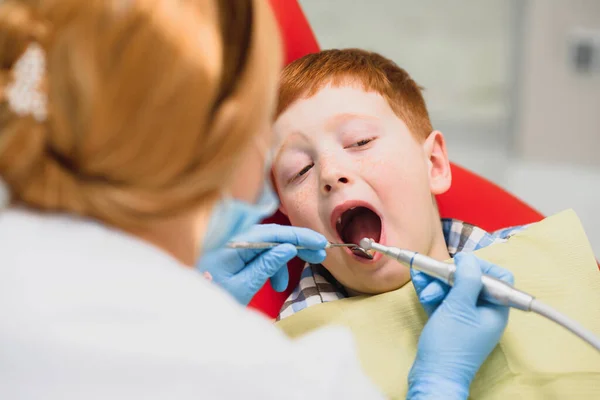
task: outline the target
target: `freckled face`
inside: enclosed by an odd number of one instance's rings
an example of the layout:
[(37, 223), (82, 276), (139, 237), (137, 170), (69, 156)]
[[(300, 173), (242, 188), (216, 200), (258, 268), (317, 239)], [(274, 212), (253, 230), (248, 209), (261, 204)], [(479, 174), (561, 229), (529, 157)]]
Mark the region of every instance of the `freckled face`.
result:
[[(273, 168), (274, 179), (281, 201), (282, 209), (293, 225), (307, 227), (323, 234), (332, 242), (356, 240), (362, 235), (377, 236), (380, 242), (399, 245), (428, 255), (439, 220), (432, 196), (430, 181), (431, 166), (428, 142), (419, 142), (381, 95), (350, 86), (335, 87), (327, 86), (311, 97), (297, 100), (277, 119), (274, 128), (280, 147)], [(379, 293), (396, 289), (410, 280), (408, 270), (397, 263), (379, 255), (373, 260), (360, 259), (345, 249), (331, 249), (323, 264), (341, 284), (355, 292), (364, 293)], [(349, 210), (342, 218), (346, 218), (340, 231), (339, 214)]]

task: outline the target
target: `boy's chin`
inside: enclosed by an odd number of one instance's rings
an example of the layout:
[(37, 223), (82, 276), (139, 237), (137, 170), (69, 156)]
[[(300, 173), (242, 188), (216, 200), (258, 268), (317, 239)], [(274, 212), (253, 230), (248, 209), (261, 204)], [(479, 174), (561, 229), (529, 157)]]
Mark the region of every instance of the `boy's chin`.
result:
[(379, 285), (375, 284), (368, 288), (362, 288), (362, 290), (357, 290), (350, 288), (346, 287), (346, 290), (350, 296), (368, 295), (368, 296), (381, 294), (391, 292), (401, 288), (411, 281), (407, 282), (404, 282), (397, 285), (391, 285), (387, 284), (383, 285)]
[(401, 288), (410, 282), (410, 275), (406, 276), (399, 276), (393, 280), (388, 280), (384, 281), (380, 280), (372, 281), (367, 283), (363, 282), (359, 285), (356, 285), (354, 288), (346, 286), (345, 288), (350, 296), (365, 295), (374, 295), (381, 294), (393, 291)]
[(374, 263), (365, 264), (351, 260), (345, 260), (341, 264), (354, 271), (354, 274), (348, 276), (348, 271), (338, 271), (353, 279), (343, 279), (343, 276), (336, 277), (336, 273), (335, 269), (329, 269), (327, 262), (323, 263), (324, 267), (328, 269), (332, 274), (344, 287), (350, 296), (363, 295), (373, 295), (380, 294), (396, 290), (404, 286), (410, 282), (410, 270), (391, 259), (383, 258)]

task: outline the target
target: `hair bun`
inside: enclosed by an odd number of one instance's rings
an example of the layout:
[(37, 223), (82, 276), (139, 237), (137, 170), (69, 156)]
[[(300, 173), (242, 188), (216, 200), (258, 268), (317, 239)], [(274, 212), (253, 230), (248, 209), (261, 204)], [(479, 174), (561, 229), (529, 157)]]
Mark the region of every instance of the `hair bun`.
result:
[[(207, 1), (135, 0), (124, 9), (122, 0), (0, 0), (0, 175), (7, 183), (14, 200), (34, 209), (85, 215), (119, 227), (141, 226), (159, 218), (181, 214), (209, 204), (231, 183), (244, 153), (261, 130), (266, 131), (273, 103), (281, 53), (276, 51), (277, 29), (268, 4), (262, 0), (215, 0)], [(6, 90), (15, 77), (15, 65), (32, 43), (40, 44), (47, 62), (42, 81), (48, 100), (48, 118), (43, 124), (36, 121), (35, 111), (41, 99), (26, 94), (17, 102), (7, 103)], [(33, 88), (36, 80), (32, 78), (18, 87)]]
[[(45, 154), (47, 134), (46, 124), (40, 124), (38, 112), (38, 119), (34, 118), (33, 112), (23, 112), (12, 107), (9, 100), (11, 87), (15, 87), (16, 81), (15, 66), (33, 43), (41, 46), (45, 40), (47, 30), (45, 24), (31, 5), (23, 1), (8, 0), (0, 3), (0, 175), (11, 188), (11, 195), (21, 197), (18, 189), (22, 187), (23, 183), (30, 180), (34, 169), (41, 165)], [(34, 83), (41, 86), (42, 77), (38, 76)], [(28, 93), (16, 93), (17, 97), (31, 95)], [(24, 75), (25, 85), (29, 84), (28, 77)], [(40, 91), (44, 88), (38, 87), (33, 90)], [(38, 70), (38, 75), (43, 73)]]

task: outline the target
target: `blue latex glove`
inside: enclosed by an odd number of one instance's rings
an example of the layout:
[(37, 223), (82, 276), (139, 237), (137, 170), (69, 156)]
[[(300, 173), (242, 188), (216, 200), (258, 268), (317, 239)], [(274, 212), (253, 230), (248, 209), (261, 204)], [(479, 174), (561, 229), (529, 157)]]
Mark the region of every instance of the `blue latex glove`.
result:
[[(202, 256), (197, 266), (201, 272), (209, 272), (212, 276), (212, 280), (231, 294), (243, 305), (247, 305), (270, 277), (273, 289), (280, 292), (286, 290), (289, 280), (287, 263), (297, 256), (309, 263), (321, 263), (326, 257), (325, 248), (327, 241), (324, 236), (309, 229), (273, 224), (265, 224), (252, 227), (249, 231), (235, 237), (231, 241), (266, 242), (274, 242), (283, 244), (271, 249), (231, 249), (225, 248), (212, 251)], [(303, 246), (309, 249), (297, 250), (294, 245)]]
[(412, 281), (421, 303), (430, 317), (420, 336), (416, 358), (408, 377), (409, 387), (407, 398), (414, 399), (467, 399), (470, 385), (476, 373), (501, 338), (508, 321), (509, 308), (490, 304), (477, 300), (482, 287), (481, 274), (485, 273), (513, 284), (514, 278), (510, 272), (468, 253), (459, 253), (454, 258), (457, 268), (454, 288), (449, 286), (420, 272), (411, 271)]

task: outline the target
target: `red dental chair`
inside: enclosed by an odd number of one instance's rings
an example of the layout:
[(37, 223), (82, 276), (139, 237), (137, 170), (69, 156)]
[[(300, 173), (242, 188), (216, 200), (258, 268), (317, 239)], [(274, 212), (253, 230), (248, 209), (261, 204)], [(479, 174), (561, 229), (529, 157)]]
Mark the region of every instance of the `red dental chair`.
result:
[[(491, 231), (506, 227), (537, 222), (544, 216), (514, 196), (492, 183), (463, 168), (453, 164), (452, 169), (453, 180), (451, 190), (437, 198), (439, 209), (442, 217), (450, 217), (460, 219), (476, 225), (486, 230)], [(296, 0), (269, 0), (279, 22), (287, 63), (305, 55), (319, 51), (319, 46), (303, 12)], [(288, 289), (282, 293), (275, 292), (268, 282), (254, 298), (249, 306), (258, 310), (273, 318), (276, 317), (283, 303), (298, 282), (303, 263), (300, 259), (294, 259), (288, 265), (290, 276), (290, 283)], [(289, 225), (289, 220), (283, 215), (278, 213), (264, 222)]]

